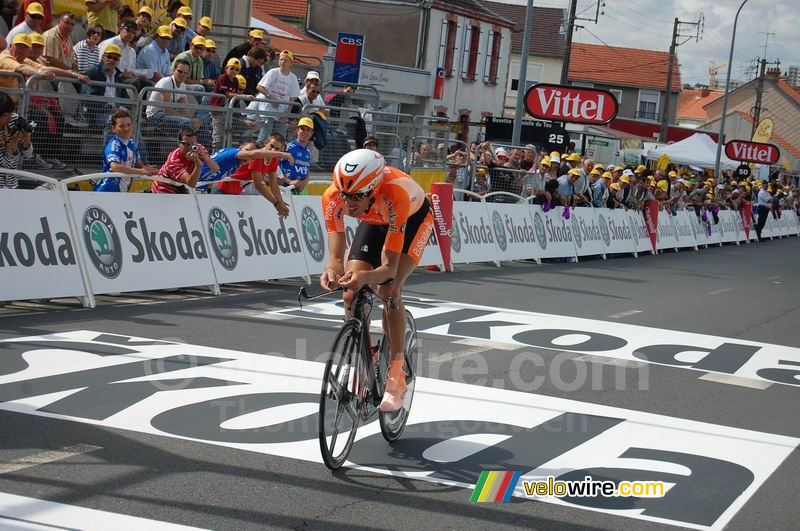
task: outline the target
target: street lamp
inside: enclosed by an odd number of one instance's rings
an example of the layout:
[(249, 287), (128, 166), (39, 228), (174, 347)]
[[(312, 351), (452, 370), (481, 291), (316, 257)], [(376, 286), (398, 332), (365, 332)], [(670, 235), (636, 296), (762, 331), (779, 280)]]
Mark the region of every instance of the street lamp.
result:
[(735, 17), (730, 49), (729, 56), (728, 68), (726, 76), (726, 80), (725, 89), (723, 97), (723, 106), (716, 152), (715, 164), (714, 168), (715, 176), (719, 177), (720, 173), (720, 163), (727, 109), (728, 97), (731, 73), (732, 69), (734, 48), (737, 24), (739, 15), (742, 9), (749, 0), (744, 0), (738, 9)]

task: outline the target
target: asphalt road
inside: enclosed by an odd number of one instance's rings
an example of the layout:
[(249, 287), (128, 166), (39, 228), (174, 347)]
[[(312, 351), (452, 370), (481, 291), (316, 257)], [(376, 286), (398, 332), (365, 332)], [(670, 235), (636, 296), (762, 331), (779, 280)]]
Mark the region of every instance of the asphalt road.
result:
[[(175, 427), (171, 437), (149, 427), (157, 412), (218, 396), (208, 382), (193, 389), (166, 391), (121, 386), (113, 381), (135, 382), (133, 374), (112, 381), (91, 370), (113, 363), (113, 355), (89, 356), (56, 348), (25, 357), (30, 373), (0, 372), (0, 527), (37, 528), (48, 520), (34, 510), (11, 513), (4, 494), (199, 528), (465, 528), (488, 527), (643, 529), (673, 526), (792, 529), (800, 519), (797, 496), (800, 383), (779, 383), (783, 373), (757, 371), (766, 351), (780, 359), (796, 355), (800, 342), (799, 238), (642, 257), (538, 265), (529, 263), (466, 266), (449, 275), (420, 270), (408, 284), (411, 310), (422, 324), (420, 376), (428, 377), (414, 401), (421, 417), (436, 418), (440, 407), (447, 418), (535, 427), (543, 409), (580, 413), (590, 427), (576, 430), (514, 433), (505, 445), (499, 436), (486, 445), (499, 445), (481, 461), (485, 470), (511, 470), (549, 452), (538, 464), (557, 476), (583, 466), (614, 477), (613, 469), (637, 468), (674, 485), (661, 503), (653, 500), (607, 512), (514, 497), (510, 503), (470, 503), (469, 475), (462, 470), (420, 480), (370, 469), (413, 453), (410, 443), (424, 436), (410, 430), (405, 446), (357, 443), (353, 453), (357, 466), (331, 474), (314, 454), (315, 426), (305, 426), (294, 442), (268, 446), (218, 440), (213, 444), (191, 433), (200, 417), (189, 407), (161, 422), (161, 431)], [(317, 366), (291, 360), (315, 360), (331, 343), (337, 322), (274, 312), (297, 309), (298, 281), (224, 286), (221, 298), (196, 290), (98, 297), (98, 308), (86, 311), (69, 302), (8, 305), (0, 310), (0, 340), (41, 335), (57, 341), (75, 340), (82, 331), (163, 341), (165, 350), (203, 356), (262, 360), (278, 388), (295, 376), (299, 392), (316, 392), (301, 375)], [(599, 338), (599, 331), (629, 343), (695, 345), (675, 354), (670, 365), (623, 359), (600, 348), (581, 350), (581, 337)], [(545, 346), (528, 334), (522, 344), (496, 338), (518, 316), (517, 324), (554, 323), (576, 336)], [(427, 449), (425, 464), (464, 462), (466, 435), (459, 444), (442, 445), (437, 458)], [(85, 381), (49, 388), (34, 377), (87, 370)], [(204, 375), (234, 385), (248, 381), (245, 374), (214, 372), (214, 365)], [(34, 456), (78, 445), (92, 445), (60, 459)], [(444, 303), (453, 303), (461, 318), (431, 317)], [(92, 516), (77, 515), (81, 524), (63, 527), (103, 528)], [(537, 371), (548, 376), (534, 392), (523, 389)], [(539, 356), (545, 366), (516, 365), (521, 356)], [(0, 370), (14, 353), (0, 348)], [(592, 376), (576, 385), (580, 379), (581, 362)], [(81, 389), (94, 390), (72, 400), (66, 398)], [(483, 320), (496, 322), (493, 328), (474, 324)], [(752, 358), (739, 359), (749, 345)], [(514, 310), (512, 317), (496, 309)]]

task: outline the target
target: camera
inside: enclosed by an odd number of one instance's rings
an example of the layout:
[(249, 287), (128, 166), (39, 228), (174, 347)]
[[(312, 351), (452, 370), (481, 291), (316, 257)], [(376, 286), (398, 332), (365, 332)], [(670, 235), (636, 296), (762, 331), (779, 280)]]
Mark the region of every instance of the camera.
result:
[(14, 126), (19, 130), (23, 131), (25, 133), (32, 134), (35, 129), (37, 124), (34, 122), (29, 122), (21, 116), (17, 116), (14, 122)]
[(199, 150), (199, 146), (197, 144), (193, 144), (191, 147), (191, 151), (196, 152)]

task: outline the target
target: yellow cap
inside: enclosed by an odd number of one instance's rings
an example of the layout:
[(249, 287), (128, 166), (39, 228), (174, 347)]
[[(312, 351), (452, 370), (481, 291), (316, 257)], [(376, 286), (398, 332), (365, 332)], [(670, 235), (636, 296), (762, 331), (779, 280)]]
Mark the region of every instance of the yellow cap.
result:
[(602, 178), (607, 179), (612, 179), (613, 176), (612, 175), (610, 172), (607, 171), (602, 174)]
[(638, 165), (634, 171), (634, 173), (641, 173), (645, 171), (646, 171), (647, 168), (643, 165)]
[(22, 45), (26, 46), (30, 48), (31, 46), (31, 41), (29, 35), (23, 33), (19, 33), (13, 37), (12, 45)]
[(581, 161), (581, 157), (577, 153), (573, 153), (566, 157), (567, 162), (568, 161), (580, 162)]
[(150, 7), (146, 6), (143, 6), (139, 9), (138, 14), (146, 13), (151, 19), (154, 17), (154, 12)]
[(551, 160), (554, 157), (559, 157), (560, 159), (560, 153), (556, 151), (554, 151), (550, 153)]
[(215, 42), (211, 39), (205, 39), (205, 47), (208, 49), (216, 49), (217, 46)]
[(199, 19), (199, 25), (203, 26), (209, 29), (210, 30), (213, 26), (213, 22), (211, 18), (207, 16), (205, 16)]
[(620, 190), (620, 186), (619, 183), (612, 183), (610, 186), (611, 189), (615, 191), (619, 191)]
[(575, 168), (568, 170), (568, 174), (578, 176), (580, 177), (581, 175), (580, 171), (576, 168)]
[(248, 35), (253, 38), (263, 40), (265, 37), (265, 33), (263, 30), (259, 29), (254, 29), (250, 31)]
[(114, 54), (121, 56), (122, 52), (119, 46), (115, 44), (112, 43), (105, 46), (103, 54), (105, 55)]
[(738, 182), (736, 181), (731, 181), (730, 185), (733, 186), (737, 186), (738, 184)]
[(624, 175), (620, 177), (619, 181), (624, 183), (629, 184), (629, 177), (628, 175)]
[(206, 40), (204, 37), (197, 35), (199, 36), (194, 37), (191, 42), (191, 46), (200, 46), (205, 47), (206, 45)]
[(613, 171), (623, 171), (625, 167), (618, 165), (613, 168)]
[(678, 176), (676, 172), (674, 171), (670, 171), (668, 174), (669, 177), (676, 177)]
[(308, 128), (314, 129), (314, 124), (312, 119), (307, 117), (302, 117), (298, 122), (298, 127), (305, 126), (310, 127)]
[(545, 165), (550, 166), (551, 164), (551, 162), (550, 157), (545, 156), (540, 162), (540, 165)]
[(241, 68), (241, 63), (240, 59), (232, 58), (228, 60), (226, 64), (226, 68), (233, 66), (240, 68)]
[(32, 2), (27, 8), (26, 13), (32, 15), (39, 15), (44, 16), (44, 9), (42, 4), (37, 2)]
[(663, 179), (659, 181), (658, 180), (657, 187), (662, 191), (666, 192), (668, 188), (668, 184), (667, 180)]
[(247, 85), (247, 81), (245, 77), (241, 74), (237, 74), (235, 77), (238, 83), (240, 88), (244, 89)]
[(174, 18), (173, 22), (175, 25), (181, 27), (185, 29), (188, 28), (188, 24), (186, 20), (181, 17), (179, 17), (175, 19)]
[(45, 41), (44, 36), (36, 32), (35, 32), (28, 34), (28, 35), (31, 45), (38, 45), (45, 46)]
[(294, 57), (292, 52), (288, 50), (282, 50), (280, 54), (279, 59), (287, 58), (291, 61), (294, 62)]
[(169, 26), (165, 25), (163, 25), (158, 27), (156, 32), (159, 37), (172, 39), (172, 33)]
[(606, 170), (605, 169), (603, 165), (598, 163), (593, 166), (593, 169), (597, 169), (602, 171)]
[(647, 177), (648, 182), (655, 186), (656, 182), (656, 180), (655, 179), (652, 175)]
[(709, 193), (706, 195), (707, 199), (714, 199), (714, 195), (711, 193)]
[(593, 169), (590, 173), (593, 175), (601, 175), (601, 171), (598, 169)]
[(180, 8), (179, 8), (177, 12), (178, 15), (192, 17), (193, 15), (192, 9), (188, 6), (184, 6)]

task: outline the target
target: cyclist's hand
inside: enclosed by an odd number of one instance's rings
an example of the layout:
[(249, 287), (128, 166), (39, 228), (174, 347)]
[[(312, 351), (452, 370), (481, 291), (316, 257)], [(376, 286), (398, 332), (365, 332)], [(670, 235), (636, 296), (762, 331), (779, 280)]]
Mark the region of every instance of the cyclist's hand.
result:
[(332, 270), (328, 269), (321, 275), (320, 280), (320, 286), (324, 289), (331, 291), (337, 288), (339, 284), (340, 275), (336, 272)]
[(362, 272), (357, 272), (349, 271), (339, 278), (338, 283), (342, 288), (349, 289), (358, 290), (367, 283), (362, 280)]

